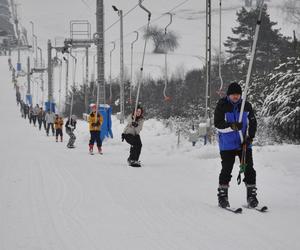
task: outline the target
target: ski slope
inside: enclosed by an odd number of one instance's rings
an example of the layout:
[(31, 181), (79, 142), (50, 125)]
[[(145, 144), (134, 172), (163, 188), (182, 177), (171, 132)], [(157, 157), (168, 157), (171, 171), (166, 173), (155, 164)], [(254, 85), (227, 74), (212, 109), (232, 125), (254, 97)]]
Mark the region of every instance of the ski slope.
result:
[[(126, 162), (129, 146), (119, 140), (123, 127), (114, 119), (113, 131), (115, 135), (114, 139), (104, 142), (104, 155), (89, 156), (88, 151), (88, 130), (86, 122), (78, 122), (76, 149), (67, 151), (66, 143), (56, 143), (53, 137), (48, 137), (21, 117), (15, 102), (15, 93), (12, 86), (6, 58), (2, 57), (0, 61), (0, 110), (1, 114), (0, 133), (0, 250), (7, 250), (136, 250), (168, 250), (261, 249), (265, 250), (284, 249), (300, 249), (299, 236), (300, 186), (299, 153), (300, 145), (280, 145), (261, 147), (254, 147), (254, 158), (258, 176), (258, 197), (261, 202), (269, 206), (270, 212), (263, 214), (247, 209), (239, 216), (217, 208), (217, 198), (216, 193), (220, 163), (217, 146), (202, 147), (198, 145), (194, 148), (184, 139), (180, 147), (176, 147), (177, 137), (156, 120), (147, 120), (141, 135), (143, 143), (141, 159), (144, 165), (141, 169), (127, 167)], [(243, 185), (237, 186), (235, 179), (238, 169), (236, 165), (229, 195), (232, 206), (240, 206), (245, 204), (245, 189)]]

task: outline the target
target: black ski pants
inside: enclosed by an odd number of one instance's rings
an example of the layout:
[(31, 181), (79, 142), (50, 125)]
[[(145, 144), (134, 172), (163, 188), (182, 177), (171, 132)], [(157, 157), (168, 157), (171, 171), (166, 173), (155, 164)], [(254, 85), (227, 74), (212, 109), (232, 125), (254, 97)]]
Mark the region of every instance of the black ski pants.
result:
[(49, 135), (50, 127), (51, 126), (52, 133), (54, 136), (55, 132), (54, 125), (53, 123), (49, 123), (48, 122), (46, 131), (47, 135)]
[(39, 130), (41, 130), (43, 123), (44, 125), (44, 127), (46, 130), (45, 125), (45, 121), (44, 121), (40, 118), (38, 118)]
[(63, 130), (61, 129), (56, 129), (56, 137), (57, 139), (59, 135), (62, 139), (63, 135)]
[[(221, 172), (219, 176), (219, 184), (222, 185), (229, 185), (232, 175), (231, 175), (235, 161), (235, 157), (238, 156), (241, 161), (242, 151), (243, 150), (230, 150), (226, 151), (222, 151), (220, 152), (222, 161), (222, 167)], [(256, 183), (256, 172), (254, 168), (253, 169), (253, 164), (252, 149), (248, 147), (246, 154), (246, 165), (247, 163), (246, 169), (244, 175), (245, 176), (243, 180), (246, 184), (251, 185), (255, 185)]]
[(127, 143), (131, 145), (130, 151), (130, 155), (129, 157), (131, 160), (138, 161), (140, 156), (142, 147), (142, 143), (141, 140), (140, 135), (138, 135), (124, 134), (124, 139), (125, 139)]
[(34, 126), (36, 126), (37, 116), (33, 115), (35, 116), (32, 116), (32, 118)]
[(90, 135), (91, 135), (89, 143), (89, 145), (94, 145), (95, 141), (97, 143), (97, 147), (102, 147), (102, 142), (100, 137), (100, 133), (102, 132), (99, 131), (90, 131)]

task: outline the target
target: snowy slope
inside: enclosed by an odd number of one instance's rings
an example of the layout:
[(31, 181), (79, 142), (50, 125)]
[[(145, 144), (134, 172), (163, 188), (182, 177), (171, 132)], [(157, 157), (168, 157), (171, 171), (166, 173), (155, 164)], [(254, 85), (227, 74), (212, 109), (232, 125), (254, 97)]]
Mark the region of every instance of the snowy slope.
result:
[[(145, 166), (139, 169), (128, 168), (125, 163), (129, 149), (128, 145), (120, 141), (122, 126), (114, 119), (113, 131), (116, 139), (104, 142), (104, 155), (89, 156), (87, 152), (88, 137), (87, 124), (80, 121), (77, 131), (77, 149), (67, 150), (65, 143), (55, 143), (53, 137), (47, 138), (44, 132), (40, 132), (21, 117), (15, 103), (15, 98), (7, 65), (7, 58), (0, 58), (0, 110), (1, 114), (0, 133), (0, 250), (31, 250), (35, 249), (72, 250), (147, 250), (252, 249), (284, 249), (295, 250), (300, 248), (299, 237), (299, 225), (300, 193), (299, 146), (291, 145), (260, 147), (254, 147), (254, 157), (258, 174), (259, 199), (270, 207), (270, 213), (262, 214), (247, 209), (242, 215), (232, 214), (219, 209), (216, 202), (216, 193), (220, 163), (217, 146), (191, 148), (190, 143), (183, 141), (180, 149), (176, 147), (176, 136), (163, 126), (160, 122), (153, 120), (146, 121), (142, 135), (143, 147), (141, 159)], [(235, 181), (237, 170), (236, 166), (230, 190), (230, 201), (233, 206), (245, 205), (245, 187), (236, 185)]]

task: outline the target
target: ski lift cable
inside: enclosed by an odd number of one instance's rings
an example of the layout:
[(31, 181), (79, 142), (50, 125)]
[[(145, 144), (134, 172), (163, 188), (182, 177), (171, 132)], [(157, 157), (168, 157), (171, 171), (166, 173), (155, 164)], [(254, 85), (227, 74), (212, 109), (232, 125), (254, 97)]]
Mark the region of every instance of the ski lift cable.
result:
[[(251, 56), (248, 69), (247, 76), (246, 80), (245, 87), (242, 97), (242, 103), (239, 118), (239, 122), (241, 123), (242, 121), (245, 104), (250, 80), (252, 69), (253, 64), (255, 56), (257, 42), (258, 40), (259, 32), (261, 24), (263, 8), (264, 8), (264, 0), (262, 0), (261, 3), (260, 9), (259, 16), (257, 20), (256, 28), (255, 33), (252, 49)], [(244, 141), (244, 137), (241, 130), (239, 132), (240, 137), (242, 144)]]
[[(140, 76), (138, 84), (138, 88), (136, 97), (135, 110), (134, 115), (134, 119), (132, 120), (136, 121), (136, 113), (138, 105), (139, 100), (139, 96), (140, 92), (141, 84), (143, 76), (143, 71), (145, 56), (146, 52), (146, 48), (148, 40), (148, 37), (146, 37), (144, 45), (144, 48), (143, 53), (141, 66), (140, 71)], [(151, 13), (146, 7), (142, 5), (142, 0), (139, 0), (139, 5), (144, 11), (148, 13), (147, 31), (148, 32), (150, 26), (151, 18)]]
[(221, 95), (221, 91), (223, 90), (223, 84), (222, 71), (221, 73), (222, 68), (221, 61), (221, 51), (222, 47), (221, 49), (222, 41), (222, 0), (220, 0), (219, 3), (219, 8), (220, 6), (219, 11), (219, 74), (220, 82), (219, 95)]
[[(166, 95), (166, 91), (168, 82), (168, 72), (167, 55), (168, 53), (166, 49), (165, 54), (165, 83), (163, 93), (165, 100), (167, 100), (170, 98)], [(168, 24), (166, 25), (165, 30), (165, 39), (167, 35), (167, 30), (170, 25), (172, 24), (173, 20), (173, 14), (169, 12), (168, 12), (166, 13), (165, 14), (165, 15), (169, 15), (170, 16), (170, 20)]]

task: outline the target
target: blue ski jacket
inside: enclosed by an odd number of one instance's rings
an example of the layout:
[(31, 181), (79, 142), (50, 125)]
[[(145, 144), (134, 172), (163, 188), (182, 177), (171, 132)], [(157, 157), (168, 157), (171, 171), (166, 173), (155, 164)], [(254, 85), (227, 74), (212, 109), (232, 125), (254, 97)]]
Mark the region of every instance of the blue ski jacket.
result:
[[(228, 96), (219, 100), (216, 107), (214, 114), (214, 124), (218, 132), (219, 141), (219, 145), (220, 151), (235, 150), (241, 150), (241, 139), (239, 133), (239, 131), (235, 131), (231, 129), (230, 124), (234, 122), (238, 122), (241, 108), (242, 98), (236, 103), (231, 102)], [(242, 132), (244, 136), (248, 134), (250, 138), (254, 138), (256, 133), (257, 127), (257, 123), (252, 106), (249, 102), (246, 101), (244, 111), (242, 117)]]

